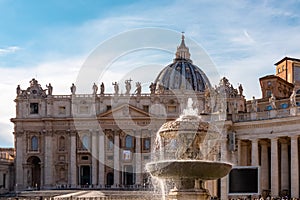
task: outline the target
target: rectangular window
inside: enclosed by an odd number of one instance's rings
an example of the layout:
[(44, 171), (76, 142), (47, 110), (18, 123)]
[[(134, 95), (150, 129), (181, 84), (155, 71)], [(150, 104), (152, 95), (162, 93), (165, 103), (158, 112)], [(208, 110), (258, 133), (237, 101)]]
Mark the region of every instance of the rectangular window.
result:
[(299, 85), (300, 81), (300, 66), (294, 66), (293, 72), (294, 70), (293, 78), (294, 78), (293, 82), (296, 83), (298, 83)]
[(113, 160), (113, 156), (107, 156), (107, 160)]
[(59, 106), (59, 114), (61, 115), (65, 115), (66, 113), (66, 107), (64, 106)]
[(80, 106), (80, 108), (79, 113), (82, 114), (88, 114), (89, 112), (89, 107), (87, 106)]
[(110, 138), (108, 142), (108, 149), (111, 150), (113, 149), (114, 143), (112, 138)]
[(143, 150), (150, 150), (151, 146), (151, 144), (150, 140), (151, 142), (150, 138), (144, 138), (143, 141)]
[(84, 160), (89, 160), (89, 157), (87, 156), (82, 156), (81, 159)]
[(107, 111), (111, 110), (112, 107), (109, 105), (107, 105), (106, 108)]
[(175, 113), (176, 111), (176, 106), (174, 105), (170, 105), (166, 108), (168, 108), (168, 112), (171, 113)]
[(267, 90), (266, 92), (266, 96), (269, 97), (271, 97), (272, 91), (271, 90)]
[(148, 105), (144, 105), (143, 108), (143, 109), (145, 112), (149, 112), (149, 106)]
[(61, 161), (65, 161), (65, 156), (61, 155), (60, 157), (59, 155), (59, 160)]
[(129, 150), (123, 150), (123, 160), (130, 160), (131, 158), (131, 151)]
[(30, 114), (38, 114), (39, 110), (39, 104), (37, 103), (30, 103)]

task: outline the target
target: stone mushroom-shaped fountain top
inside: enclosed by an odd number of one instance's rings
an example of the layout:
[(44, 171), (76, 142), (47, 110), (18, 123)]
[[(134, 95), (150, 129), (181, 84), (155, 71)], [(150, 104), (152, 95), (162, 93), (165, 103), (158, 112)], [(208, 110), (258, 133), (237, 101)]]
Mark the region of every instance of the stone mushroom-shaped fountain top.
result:
[(146, 164), (146, 169), (151, 175), (160, 179), (171, 180), (175, 186), (168, 195), (169, 199), (175, 200), (181, 199), (198, 200), (209, 199), (209, 194), (208, 190), (204, 188), (204, 180), (214, 180), (226, 176), (230, 171), (233, 166), (229, 163), (216, 160), (216, 151), (220, 138), (221, 134), (216, 126), (209, 122), (203, 121), (198, 114), (198, 110), (193, 108), (193, 101), (189, 98), (187, 103), (187, 107), (178, 119), (164, 123), (157, 133), (156, 143), (156, 147), (154, 150), (154, 160), (151, 162)]

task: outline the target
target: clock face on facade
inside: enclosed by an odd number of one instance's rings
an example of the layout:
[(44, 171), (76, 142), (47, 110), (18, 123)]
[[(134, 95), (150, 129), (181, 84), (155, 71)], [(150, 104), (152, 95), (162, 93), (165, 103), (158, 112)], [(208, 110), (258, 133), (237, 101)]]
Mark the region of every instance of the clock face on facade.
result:
[(271, 86), (271, 81), (268, 81), (267, 84), (269, 86)]

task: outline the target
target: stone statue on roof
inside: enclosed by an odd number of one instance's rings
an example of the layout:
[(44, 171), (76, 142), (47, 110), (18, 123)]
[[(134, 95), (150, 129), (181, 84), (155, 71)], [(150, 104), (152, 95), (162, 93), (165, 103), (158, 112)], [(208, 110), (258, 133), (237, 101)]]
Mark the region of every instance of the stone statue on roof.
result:
[(52, 95), (53, 89), (52, 85), (51, 84), (50, 82), (48, 86), (47, 84), (46, 86), (48, 89), (48, 95)]
[(105, 87), (103, 81), (100, 86), (100, 94), (103, 95), (105, 90)]
[(73, 96), (76, 92), (76, 87), (74, 83), (73, 82), (70, 88), (72, 94)]
[(119, 84), (116, 82), (112, 83), (112, 84), (114, 87), (114, 94), (117, 95), (119, 94)]
[(290, 97), (290, 101), (291, 107), (296, 107), (297, 106), (296, 101), (296, 92), (294, 88), (293, 91)]
[(273, 110), (274, 108), (274, 110), (277, 109), (276, 104), (275, 105), (276, 98), (272, 92), (270, 99), (269, 97), (269, 102)]
[(95, 95), (96, 95), (98, 90), (98, 86), (94, 83), (92, 88), (94, 96)]

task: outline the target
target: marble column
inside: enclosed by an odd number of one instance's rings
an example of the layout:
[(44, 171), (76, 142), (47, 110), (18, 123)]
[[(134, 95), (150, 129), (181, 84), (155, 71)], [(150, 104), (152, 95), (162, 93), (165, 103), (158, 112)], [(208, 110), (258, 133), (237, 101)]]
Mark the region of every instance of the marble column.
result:
[(282, 139), (280, 140), (281, 144), (281, 190), (285, 190), (289, 189), (289, 168), (288, 151), (288, 141), (286, 139)]
[(142, 168), (141, 164), (142, 166), (141, 155), (142, 157), (141, 150), (141, 131), (139, 130), (137, 130), (135, 136), (136, 140), (135, 157), (135, 164), (136, 180), (136, 184), (142, 185)]
[(91, 153), (92, 157), (92, 185), (95, 186), (97, 185), (98, 178), (97, 177), (97, 173), (98, 169), (97, 164), (97, 156), (98, 158), (97, 151), (97, 137), (96, 132), (92, 131), (91, 133), (92, 137), (92, 150), (91, 148), (92, 154)]
[(261, 192), (263, 192), (263, 190), (269, 190), (269, 167), (268, 150), (268, 145), (267, 141), (260, 141), (261, 147)]
[(103, 187), (105, 183), (105, 141), (104, 143), (105, 138), (104, 134), (102, 131), (99, 135), (99, 166), (98, 165), (99, 169), (99, 174), (98, 179), (99, 177), (98, 184)]
[(114, 185), (117, 186), (120, 184), (120, 147), (119, 134), (117, 130), (115, 130), (114, 133)]
[(298, 142), (298, 138), (297, 136), (293, 136), (292, 138), (291, 136), (291, 158), (292, 156), (291, 163), (291, 197), (294, 198), (299, 198), (299, 151)]
[(53, 161), (53, 157), (51, 149), (53, 149), (52, 138), (52, 137), (51, 133), (47, 132), (44, 139), (45, 139), (45, 143), (44, 150), (45, 154), (44, 161), (44, 189), (50, 189), (53, 183), (53, 169), (54, 164)]
[(278, 160), (278, 138), (272, 138), (271, 141), (271, 194), (273, 197), (277, 197), (279, 194), (279, 177)]
[(251, 165), (254, 166), (258, 166), (259, 164), (259, 160), (258, 155), (259, 157), (258, 148), (258, 140), (256, 139), (252, 139), (254, 140), (251, 140), (252, 145), (251, 152)]
[(71, 187), (76, 187), (77, 183), (77, 173), (76, 166), (77, 168), (76, 161), (76, 135), (75, 133), (71, 133), (70, 138), (70, 160), (69, 171), (69, 175), (68, 179), (69, 181), (69, 185), (71, 185)]

